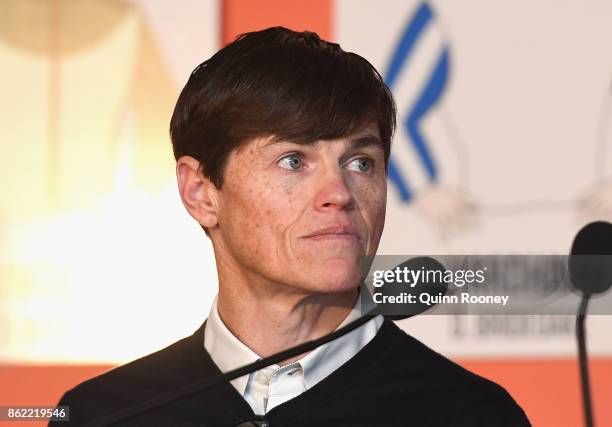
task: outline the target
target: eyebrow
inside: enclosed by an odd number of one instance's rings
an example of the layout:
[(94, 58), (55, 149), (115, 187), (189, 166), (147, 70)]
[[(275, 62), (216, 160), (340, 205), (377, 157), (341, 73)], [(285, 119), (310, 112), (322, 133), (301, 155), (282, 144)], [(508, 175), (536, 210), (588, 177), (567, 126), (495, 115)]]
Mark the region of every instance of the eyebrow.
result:
[[(365, 135), (354, 138), (349, 139), (346, 145), (352, 149), (356, 149), (365, 148), (373, 146), (378, 146), (382, 148), (383, 144), (380, 138), (376, 136), (372, 135)], [(269, 147), (275, 145), (293, 144), (302, 145), (314, 145), (317, 141), (310, 142), (306, 143), (301, 143), (289, 141), (281, 138), (272, 138), (260, 147), (262, 148)]]
[(349, 146), (354, 149), (364, 148), (372, 146), (378, 146), (383, 147), (382, 141), (376, 136), (371, 135), (367, 135), (352, 139), (349, 142)]

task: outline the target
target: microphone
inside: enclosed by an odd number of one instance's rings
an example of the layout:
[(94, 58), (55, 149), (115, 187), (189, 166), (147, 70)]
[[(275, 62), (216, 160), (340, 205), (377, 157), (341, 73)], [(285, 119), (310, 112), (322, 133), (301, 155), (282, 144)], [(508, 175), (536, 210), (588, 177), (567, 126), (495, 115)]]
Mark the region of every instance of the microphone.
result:
[(588, 358), (586, 344), (585, 325), (588, 303), (591, 296), (605, 292), (612, 286), (612, 262), (609, 261), (612, 254), (612, 224), (602, 221), (598, 221), (587, 224), (577, 234), (573, 242), (568, 263), (568, 268), (571, 282), (575, 288), (582, 296), (576, 319), (576, 336), (577, 340), (585, 423), (587, 427), (594, 427), (588, 367)]
[(432, 281), (428, 282), (421, 280), (408, 286), (404, 286), (396, 284), (396, 277), (390, 280), (385, 280), (384, 284), (380, 290), (383, 296), (393, 296), (397, 297), (401, 294), (412, 295), (415, 302), (408, 304), (402, 304), (391, 307), (385, 306), (384, 316), (392, 320), (398, 320), (405, 319), (424, 312), (432, 306), (424, 303), (418, 296), (426, 293), (436, 297), (446, 294), (449, 284), (442, 279), (446, 270), (442, 264), (433, 258), (424, 256), (412, 258), (403, 262), (391, 270), (405, 270), (403, 269), (417, 271), (423, 269), (429, 272), (439, 272), (439, 274), (433, 274), (434, 279), (440, 277), (441, 281)]
[(593, 295), (605, 292), (612, 286), (612, 264), (610, 261), (610, 255), (612, 255), (612, 224), (602, 221), (598, 221), (587, 224), (577, 234), (572, 245), (571, 252), (569, 259), (569, 268), (570, 280), (577, 291), (584, 295)]
[[(187, 385), (126, 408), (119, 410), (87, 423), (86, 426), (93, 427), (102, 427), (111, 425), (128, 419), (144, 412), (216, 386), (220, 384), (251, 373), (303, 353), (311, 351), (320, 346), (346, 335), (380, 314), (380, 309), (376, 306), (365, 314), (333, 332), (324, 336), (293, 347), (252, 363), (227, 372), (199, 380)], [(417, 257), (406, 261), (398, 266), (402, 268), (405, 266), (412, 269), (429, 268), (441, 269), (444, 273), (444, 267), (431, 257)], [(408, 314), (384, 316), (394, 320), (408, 318), (424, 312), (431, 306), (417, 305)], [(264, 418), (255, 420), (243, 420), (237, 426), (263, 426), (268, 424)], [(419, 293), (439, 292), (439, 287), (431, 284), (416, 286)]]

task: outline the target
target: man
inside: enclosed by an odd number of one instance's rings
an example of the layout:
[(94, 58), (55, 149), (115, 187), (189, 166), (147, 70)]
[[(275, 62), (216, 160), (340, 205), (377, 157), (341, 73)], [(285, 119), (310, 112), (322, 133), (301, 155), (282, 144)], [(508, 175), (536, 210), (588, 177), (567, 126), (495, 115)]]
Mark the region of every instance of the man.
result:
[[(331, 332), (361, 316), (359, 292), (363, 256), (375, 255), (384, 226), (386, 195), (386, 169), (395, 122), (394, 100), (376, 70), (364, 59), (310, 33), (297, 33), (281, 27), (243, 35), (194, 70), (178, 101), (170, 124), (179, 190), (184, 206), (212, 240), (219, 279), (219, 291), (205, 324), (192, 335), (163, 350), (96, 377), (67, 392), (59, 404), (70, 406), (71, 419), (81, 424), (216, 374), (228, 371)], [(348, 334), (310, 352), (135, 415), (121, 422), (126, 425), (257, 425), (282, 426), (497, 425), (520, 426), (529, 425), (522, 411), (501, 387), (468, 372), (419, 343), (379, 315)]]

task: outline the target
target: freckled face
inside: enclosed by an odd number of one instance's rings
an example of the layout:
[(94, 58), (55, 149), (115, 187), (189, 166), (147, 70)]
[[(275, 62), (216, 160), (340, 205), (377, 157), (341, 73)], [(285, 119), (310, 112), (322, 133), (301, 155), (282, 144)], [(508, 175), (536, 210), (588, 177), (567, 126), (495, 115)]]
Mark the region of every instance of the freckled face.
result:
[(377, 127), (370, 125), (351, 135), (335, 140), (318, 141), (311, 146), (266, 138), (252, 140), (232, 152), (226, 165), (223, 186), (219, 193), (218, 230), (218, 241), (214, 242), (218, 257), (249, 280), (275, 282), (307, 292), (337, 292), (357, 287), (360, 283), (362, 256), (376, 254), (384, 224), (386, 201), (386, 178), (383, 152)]

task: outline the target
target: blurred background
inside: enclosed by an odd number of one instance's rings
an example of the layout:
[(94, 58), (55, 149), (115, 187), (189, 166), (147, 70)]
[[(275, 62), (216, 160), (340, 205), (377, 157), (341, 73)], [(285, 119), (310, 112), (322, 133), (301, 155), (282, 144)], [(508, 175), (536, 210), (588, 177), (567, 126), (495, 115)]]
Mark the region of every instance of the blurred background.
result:
[[(378, 254), (567, 254), (576, 231), (589, 220), (612, 220), (612, 3), (605, 1), (535, 1), (289, 0), (0, 0), (0, 316), (0, 405), (53, 405), (67, 389), (87, 378), (161, 348), (195, 331), (206, 317), (217, 288), (212, 246), (197, 223), (188, 216), (177, 193), (168, 127), (174, 104), (192, 69), (241, 33), (277, 25), (314, 32), (370, 60), (394, 92), (398, 108), (398, 127), (390, 160), (387, 222)], [(573, 316), (543, 315), (521, 316), (424, 316), (399, 322), (402, 328), (462, 365), (503, 385), (526, 411), (534, 426), (576, 426), (582, 423)], [(612, 315), (591, 316), (587, 323), (596, 424), (612, 425)]]

